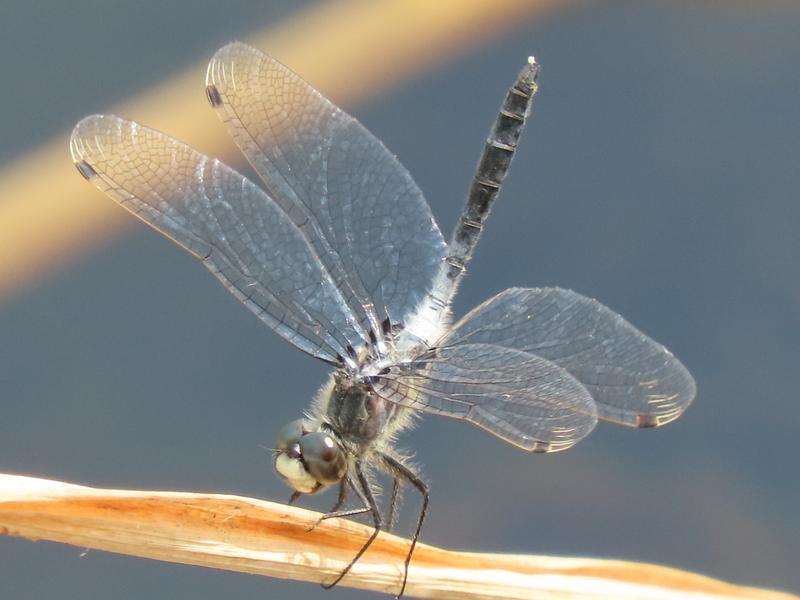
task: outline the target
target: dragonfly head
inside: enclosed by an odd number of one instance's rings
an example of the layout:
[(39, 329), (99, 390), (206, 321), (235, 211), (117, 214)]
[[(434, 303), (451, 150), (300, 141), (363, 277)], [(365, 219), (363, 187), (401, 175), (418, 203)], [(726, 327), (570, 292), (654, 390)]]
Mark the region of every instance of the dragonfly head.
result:
[(342, 480), (346, 473), (347, 463), (344, 452), (333, 435), (326, 431), (315, 430), (309, 420), (299, 419), (288, 423), (279, 431), (275, 451), (274, 465), (277, 472), (286, 483), (298, 492), (308, 494), (315, 493)]

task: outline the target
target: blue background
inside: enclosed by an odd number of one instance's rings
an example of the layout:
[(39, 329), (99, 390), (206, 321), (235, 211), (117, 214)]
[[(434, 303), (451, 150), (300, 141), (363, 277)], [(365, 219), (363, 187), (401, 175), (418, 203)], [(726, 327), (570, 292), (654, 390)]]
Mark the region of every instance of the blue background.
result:
[[(599, 299), (674, 351), (698, 379), (698, 399), (680, 421), (657, 431), (632, 431), (605, 424), (567, 454), (531, 457), (466, 424), (428, 417), (401, 442), (415, 451), (434, 492), (423, 541), (464, 550), (586, 555), (658, 562), (738, 582), (800, 591), (800, 503), (798, 366), (800, 321), (800, 176), (797, 163), (800, 152), (800, 10), (792, 3), (735, 4), (604, 2), (560, 12), (428, 72), (366, 105), (347, 107), (395, 152), (416, 177), (444, 231), (451, 231), (488, 128), (505, 89), (527, 55), (534, 52), (544, 67), (535, 114), (457, 301), (456, 316), (507, 286), (560, 285)], [(326, 375), (326, 367), (289, 347), (255, 320), (197, 263), (146, 227), (137, 225), (93, 254), (0, 306), (0, 470), (108, 487), (217, 491), (283, 500), (289, 492), (273, 475), (266, 451), (278, 426), (298, 416)], [(0, 7), (1, 162), (6, 162), (62, 131), (67, 161), (67, 131), (75, 121), (212, 54), (223, 43), (285, 16), (304, 3), (231, 1), (153, 4), (6, 0)], [(0, 598), (112, 598), (366, 598), (374, 595), (342, 589), (326, 593), (314, 586), (123, 557), (53, 544), (0, 538)], [(406, 513), (415, 512), (410, 493)]]

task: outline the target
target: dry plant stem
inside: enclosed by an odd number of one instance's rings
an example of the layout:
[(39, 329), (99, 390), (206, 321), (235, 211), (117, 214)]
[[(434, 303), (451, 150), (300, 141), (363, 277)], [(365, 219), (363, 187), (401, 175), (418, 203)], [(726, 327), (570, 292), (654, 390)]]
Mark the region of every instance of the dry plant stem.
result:
[[(286, 505), (229, 495), (146, 491), (105, 490), (28, 477), (0, 474), (0, 533), (162, 560), (319, 583), (333, 580), (371, 532), (371, 528), (339, 518), (321, 522), (313, 531), (307, 531), (320, 514)], [(609, 560), (452, 552), (418, 543), (410, 569), (406, 593), (407, 597), (479, 599), (505, 598), (516, 599), (686, 599), (796, 599), (789, 594), (733, 585), (692, 573), (654, 565)], [(409, 541), (383, 533), (339, 585), (396, 594)]]

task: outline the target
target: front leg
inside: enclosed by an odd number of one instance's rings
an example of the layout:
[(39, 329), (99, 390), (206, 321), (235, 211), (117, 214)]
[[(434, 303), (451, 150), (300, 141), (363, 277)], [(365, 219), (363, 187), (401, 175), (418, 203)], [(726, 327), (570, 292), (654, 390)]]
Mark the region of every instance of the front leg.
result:
[(340, 482), (337, 500), (331, 509), (326, 513), (320, 516), (318, 520), (313, 525), (306, 529), (307, 532), (313, 531), (322, 521), (331, 518), (361, 514), (370, 510), (365, 504), (363, 508), (343, 511), (340, 510), (346, 501), (347, 491), (347, 485), (353, 485), (347, 477)]

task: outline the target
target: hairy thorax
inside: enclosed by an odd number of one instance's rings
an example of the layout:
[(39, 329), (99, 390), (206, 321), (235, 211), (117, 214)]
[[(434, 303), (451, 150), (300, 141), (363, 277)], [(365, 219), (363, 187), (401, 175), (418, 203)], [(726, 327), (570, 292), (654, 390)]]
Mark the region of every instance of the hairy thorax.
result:
[(371, 388), (369, 383), (354, 380), (350, 375), (342, 371), (337, 371), (320, 391), (314, 404), (312, 417), (328, 425), (336, 433), (343, 443), (349, 446), (358, 454), (366, 452), (374, 445), (381, 445), (391, 440), (410, 420), (410, 411), (396, 404), (380, 398)]

